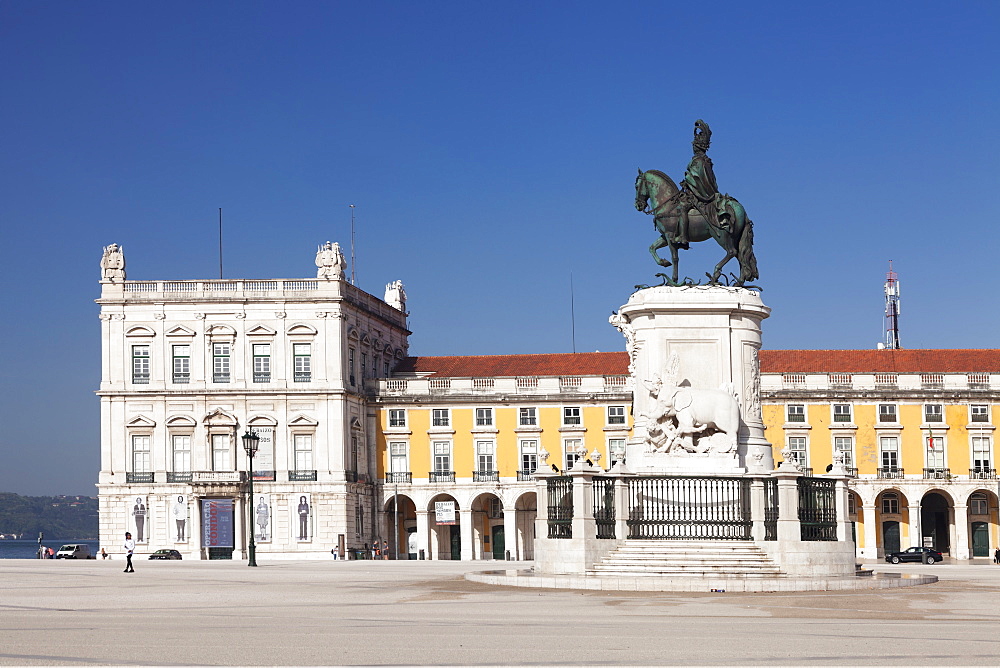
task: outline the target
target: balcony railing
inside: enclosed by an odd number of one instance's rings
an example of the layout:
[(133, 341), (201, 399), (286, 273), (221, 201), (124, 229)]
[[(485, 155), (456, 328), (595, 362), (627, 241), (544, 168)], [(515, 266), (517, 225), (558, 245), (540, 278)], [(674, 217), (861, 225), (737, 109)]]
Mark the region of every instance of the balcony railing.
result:
[(189, 472), (166, 472), (166, 478), (168, 483), (188, 483), (192, 482), (192, 472), (188, 471)]
[(155, 473), (151, 472), (126, 472), (126, 483), (133, 484), (147, 484), (155, 482)]
[(787, 422), (792, 423), (805, 423), (805, 415), (800, 413), (791, 413), (787, 415)]
[(946, 480), (951, 478), (950, 469), (948, 468), (923, 468), (923, 478), (925, 479)]
[(904, 469), (897, 467), (880, 467), (877, 471), (877, 477), (881, 479), (900, 479), (904, 478)]
[(253, 481), (276, 481), (276, 472), (272, 470), (273, 471), (253, 471)]
[(385, 479), (385, 483), (412, 483), (412, 472), (387, 472)]
[(288, 481), (317, 481), (317, 470), (299, 470), (291, 471), (288, 471)]
[(149, 384), (150, 379), (150, 375), (147, 373), (133, 373), (132, 378), (132, 384)]
[(192, 473), (192, 483), (239, 483), (244, 481), (245, 477), (245, 472), (241, 471), (196, 471)]
[(190, 384), (190, 373), (173, 373), (172, 379), (174, 384)]
[(271, 374), (269, 373), (254, 372), (253, 377), (253, 383), (267, 383), (271, 382)]
[(994, 468), (987, 468), (979, 467), (977, 468), (973, 468), (969, 470), (969, 479), (992, 480), (996, 480), (996, 472)]
[(455, 471), (438, 471), (436, 472), (429, 472), (428, 477), (430, 483), (441, 482), (455, 482)]
[(230, 383), (230, 374), (213, 374), (213, 383)]
[(486, 470), (482, 471), (476, 470), (478, 471), (473, 471), (473, 482), (499, 482), (499, 472)]
[(855, 479), (858, 475), (858, 468), (856, 467), (846, 467), (847, 472), (849, 477), (855, 477)]
[(517, 481), (522, 482), (527, 482), (534, 481), (534, 470), (530, 471), (520, 471), (520, 469), (517, 473)]
[(345, 480), (348, 482), (354, 483), (358, 482), (358, 475), (357, 471), (353, 470), (345, 470)]
[(293, 382), (311, 382), (311, 373), (297, 373), (299, 372), (293, 374)]

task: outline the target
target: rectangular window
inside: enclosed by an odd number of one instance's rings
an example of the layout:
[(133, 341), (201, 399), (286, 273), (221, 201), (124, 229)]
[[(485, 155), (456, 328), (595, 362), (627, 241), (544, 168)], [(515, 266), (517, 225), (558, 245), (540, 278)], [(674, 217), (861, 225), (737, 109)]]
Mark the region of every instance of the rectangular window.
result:
[(971, 495), (969, 504), (970, 514), (975, 515), (988, 515), (988, 499), (985, 494), (979, 493), (975, 493)]
[(378, 378), (378, 360), (373, 353), (371, 371), (371, 378)]
[(833, 409), (833, 421), (839, 423), (848, 423), (852, 422), (852, 406), (849, 404), (834, 404)]
[(787, 422), (792, 423), (805, 423), (805, 405), (787, 405)]
[(924, 420), (928, 423), (935, 423), (943, 421), (943, 406), (940, 404), (929, 404), (924, 406)]
[(234, 470), (229, 435), (225, 434), (211, 434), (212, 458), (212, 471), (230, 471)]
[(885, 493), (882, 498), (882, 514), (892, 514), (894, 515), (899, 514), (899, 501), (898, 496), (894, 493)]
[(312, 434), (296, 434), (293, 439), (294, 445), (294, 459), (296, 471), (310, 471), (314, 470), (313, 459)]
[(476, 445), (477, 465), (478, 472), (493, 472), (495, 469), (495, 444), (491, 441), (477, 441)]
[(191, 436), (187, 435), (174, 435), (172, 438), (172, 456), (173, 462), (172, 469), (174, 473), (187, 473), (191, 471)]
[(626, 440), (622, 438), (608, 439), (608, 449), (610, 464), (612, 467), (619, 462), (622, 462), (625, 458)]
[(132, 345), (132, 382), (135, 384), (148, 384), (150, 379), (150, 345)]
[(520, 461), (521, 473), (527, 475), (533, 474), (537, 468), (537, 460), (538, 444), (537, 440), (520, 440)]
[(480, 427), (489, 426), (493, 426), (494, 422), (493, 417), (493, 408), (475, 408), (476, 418), (476, 426)]
[(537, 426), (538, 423), (537, 418), (537, 409), (533, 407), (521, 407), (519, 410), (518, 422), (519, 426)]
[(897, 408), (895, 404), (879, 404), (879, 414), (878, 421), (884, 423), (898, 423), (897, 414)]
[(356, 473), (358, 469), (359, 440), (357, 436), (351, 436), (351, 448), (349, 454), (349, 470)]
[(227, 343), (215, 343), (213, 346), (213, 382), (218, 383), (226, 383), (230, 382), (230, 366), (231, 344)]
[(147, 473), (151, 471), (150, 442), (150, 436), (146, 435), (133, 435), (132, 440), (132, 456), (133, 472), (138, 473)]
[(439, 474), (446, 474), (452, 472), (451, 463), (451, 446), (450, 442), (444, 441), (436, 441), (432, 443), (433, 451), (433, 472)]
[(926, 453), (926, 465), (928, 469), (945, 469), (944, 460), (945, 462), (944, 451), (945, 442), (943, 437), (930, 435), (925, 439)]
[(311, 344), (307, 343), (295, 343), (293, 346), (293, 354), (294, 362), (293, 371), (294, 375), (293, 378), (294, 382), (311, 382)]
[(356, 384), (355, 371), (355, 350), (353, 347), (349, 347), (348, 354), (348, 362), (349, 382), (352, 386)]
[(446, 427), (450, 426), (450, 414), (449, 409), (432, 409), (432, 426), (439, 427)]
[(971, 438), (973, 462), (973, 467), (976, 472), (981, 474), (988, 473), (991, 466), (992, 459), (991, 454), (991, 439), (988, 437), (979, 437), (975, 436)]
[(970, 405), (970, 421), (973, 422), (989, 423), (989, 409), (988, 405)]
[(409, 471), (408, 465), (407, 446), (407, 442), (393, 442), (389, 444), (390, 456), (390, 473), (405, 473)]
[(835, 437), (834, 442), (834, 451), (843, 455), (843, 462), (844, 466), (849, 468), (853, 467), (854, 458), (853, 454), (854, 446), (854, 441), (853, 437)]
[(575, 426), (582, 425), (582, 415), (580, 407), (563, 407), (563, 426)]
[(253, 344), (252, 350), (253, 354), (253, 382), (258, 383), (267, 383), (271, 381), (271, 344)]
[(582, 444), (582, 439), (565, 439), (563, 442), (565, 467), (567, 470), (573, 467), (575, 463), (579, 460), (582, 455), (580, 451)]
[(898, 453), (899, 445), (897, 437), (880, 437), (880, 451), (881, 467), (887, 471), (894, 471), (898, 469), (899, 461)]
[(388, 361), (384, 361), (386, 362), (383, 362), (383, 377), (384, 377), (388, 378), (390, 374), (390, 365)]
[(362, 378), (365, 378), (367, 373), (367, 366), (368, 356), (366, 352), (362, 352), (361, 355), (360, 369)]
[(804, 468), (808, 467), (808, 462), (806, 445), (806, 438), (802, 437), (788, 437), (789, 460), (793, 462), (800, 467)]
[(608, 406), (607, 411), (607, 425), (626, 425), (626, 417), (625, 406)]
[(406, 409), (389, 409), (389, 427), (400, 428), (406, 427), (407, 423), (406, 416)]
[(172, 345), (172, 375), (173, 383), (178, 384), (185, 384), (190, 382), (190, 345)]

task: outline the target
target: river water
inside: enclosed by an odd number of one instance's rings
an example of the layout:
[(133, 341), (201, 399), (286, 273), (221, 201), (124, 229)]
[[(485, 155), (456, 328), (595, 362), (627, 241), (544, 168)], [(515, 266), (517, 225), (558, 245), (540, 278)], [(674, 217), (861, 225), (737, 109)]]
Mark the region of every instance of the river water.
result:
[[(37, 539), (31, 540), (0, 540), (0, 559), (33, 559), (37, 557), (38, 544)], [(97, 556), (99, 552), (99, 541), (95, 540), (67, 539), (49, 538), (45, 537), (42, 542), (42, 546), (51, 547), (55, 552), (64, 544), (74, 543), (89, 544), (92, 554)]]

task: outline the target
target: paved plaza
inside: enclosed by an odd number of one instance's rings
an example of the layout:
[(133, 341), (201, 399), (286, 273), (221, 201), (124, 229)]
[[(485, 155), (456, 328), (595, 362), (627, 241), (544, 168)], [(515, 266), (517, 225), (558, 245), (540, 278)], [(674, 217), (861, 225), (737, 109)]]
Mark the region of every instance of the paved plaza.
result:
[(123, 560), (108, 561), (0, 561), (0, 664), (122, 665), (513, 664), (769, 664), (998, 665), (1000, 657), (1000, 567), (989, 563), (891, 566), (874, 562), (867, 565), (886, 572), (931, 572), (941, 580), (933, 585), (876, 591), (757, 594), (711, 593), (637, 593), (497, 588), (464, 580), (464, 572), (489, 568), (490, 562), (312, 561), (263, 563), (255, 570), (241, 562), (136, 562), (135, 574), (122, 574)]

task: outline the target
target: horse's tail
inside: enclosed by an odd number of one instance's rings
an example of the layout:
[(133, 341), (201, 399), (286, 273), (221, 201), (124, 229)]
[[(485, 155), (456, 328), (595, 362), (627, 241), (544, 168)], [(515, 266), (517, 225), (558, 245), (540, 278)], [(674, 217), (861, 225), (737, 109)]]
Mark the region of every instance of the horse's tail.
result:
[(753, 251), (753, 223), (748, 217), (740, 237), (737, 257), (740, 265), (741, 283), (747, 281), (752, 281), (759, 278), (756, 258)]

